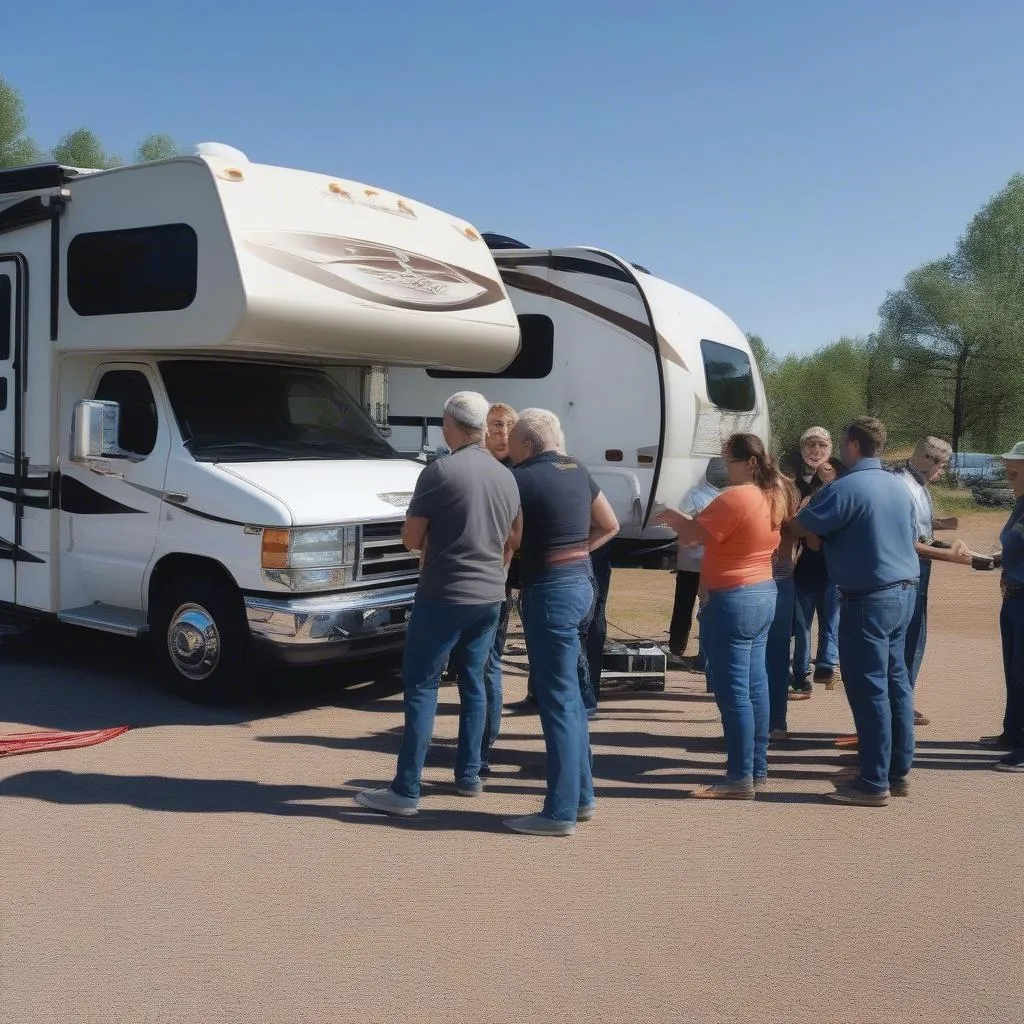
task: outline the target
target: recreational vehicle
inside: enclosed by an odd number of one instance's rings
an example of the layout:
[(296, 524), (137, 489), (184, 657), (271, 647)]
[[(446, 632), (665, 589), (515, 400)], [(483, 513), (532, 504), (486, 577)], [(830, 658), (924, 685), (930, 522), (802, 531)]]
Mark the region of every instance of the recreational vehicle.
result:
[(487, 245), (471, 224), (408, 198), (344, 179), (252, 163), (231, 147), (207, 143), (193, 156), (99, 172), (44, 165), (0, 171), (0, 559), (0, 603), (4, 608), (134, 637), (149, 633), (165, 676), (191, 698), (217, 700), (239, 691), (266, 655), (297, 664), (341, 659), (401, 647), (418, 573), (417, 560), (400, 544), (401, 523), (421, 465), (396, 453), (353, 395), (374, 364), (474, 374), (501, 371), (520, 347), (517, 320)]
[(614, 565), (674, 566), (674, 533), (649, 521), (659, 506), (677, 507), (685, 492), (702, 477), (710, 457), (720, 454), (722, 440), (735, 431), (753, 432), (769, 443), (768, 411), (761, 379), (747, 339), (731, 319), (710, 303), (606, 251), (592, 248), (532, 249), (504, 236), (485, 235), (520, 322), (521, 345), (513, 361), (498, 373), (476, 374), (442, 368), (388, 370), (388, 406), (393, 444), (400, 449), (432, 448), (438, 439), (438, 404), (453, 386), (475, 389), (518, 408), (546, 407), (560, 415), (570, 451), (584, 461), (610, 501), (623, 527), (612, 548)]

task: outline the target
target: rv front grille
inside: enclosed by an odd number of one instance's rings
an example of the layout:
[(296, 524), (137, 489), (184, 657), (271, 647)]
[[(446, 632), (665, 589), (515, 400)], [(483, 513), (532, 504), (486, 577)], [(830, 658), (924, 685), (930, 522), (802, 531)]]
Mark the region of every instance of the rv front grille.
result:
[(404, 519), (362, 524), (360, 550), (357, 578), (362, 582), (407, 580), (416, 576), (419, 571), (418, 557), (407, 550), (402, 543), (401, 536)]

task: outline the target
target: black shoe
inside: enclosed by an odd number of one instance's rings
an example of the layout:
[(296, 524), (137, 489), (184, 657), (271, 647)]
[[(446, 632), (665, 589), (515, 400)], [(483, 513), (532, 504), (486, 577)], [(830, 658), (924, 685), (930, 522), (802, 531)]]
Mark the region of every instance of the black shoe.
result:
[(999, 760), (993, 767), (998, 771), (1018, 773), (1024, 773), (1024, 746), (1019, 746)]
[(1011, 751), (1015, 749), (1018, 745), (1009, 735), (1004, 732), (997, 735), (981, 737), (977, 742), (981, 746), (993, 749)]

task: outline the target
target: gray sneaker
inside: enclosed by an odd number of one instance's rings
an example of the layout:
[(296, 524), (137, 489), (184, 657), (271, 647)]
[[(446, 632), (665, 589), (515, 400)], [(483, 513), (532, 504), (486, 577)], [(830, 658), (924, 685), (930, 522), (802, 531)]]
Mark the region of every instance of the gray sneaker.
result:
[(883, 807), (888, 805), (890, 794), (888, 790), (880, 792), (870, 792), (855, 784), (837, 786), (835, 792), (828, 794), (827, 798), (835, 802), (851, 805), (870, 807)]
[(589, 822), (594, 818), (596, 811), (596, 802), (584, 805), (580, 805), (577, 812), (577, 822)]
[(478, 778), (472, 779), (456, 780), (456, 790), (459, 795), (467, 797), (475, 797), (481, 795), (484, 789), (483, 782)]
[(396, 794), (391, 787), (372, 790), (365, 790), (356, 794), (355, 800), (359, 804), (370, 809), (393, 815), (406, 817), (415, 816), (418, 812), (418, 800)]
[(518, 833), (537, 836), (568, 836), (573, 834), (576, 826), (574, 822), (562, 821), (547, 817), (540, 814), (535, 814), (504, 820), (505, 826)]

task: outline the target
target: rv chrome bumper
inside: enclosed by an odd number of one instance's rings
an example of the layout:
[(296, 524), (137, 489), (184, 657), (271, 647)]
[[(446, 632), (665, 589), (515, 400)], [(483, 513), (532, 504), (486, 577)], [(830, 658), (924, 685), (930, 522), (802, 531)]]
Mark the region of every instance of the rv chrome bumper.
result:
[(245, 609), (250, 632), (258, 645), (278, 660), (295, 664), (309, 664), (340, 660), (401, 649), (416, 589), (413, 585), (381, 591), (302, 597), (245, 596)]

